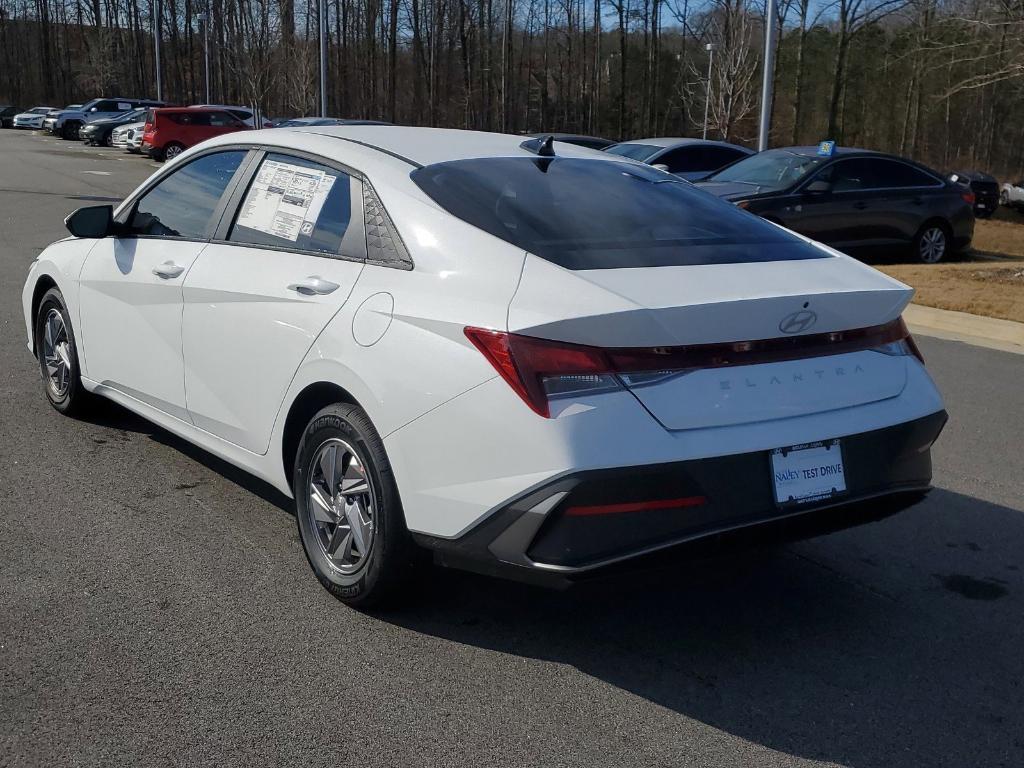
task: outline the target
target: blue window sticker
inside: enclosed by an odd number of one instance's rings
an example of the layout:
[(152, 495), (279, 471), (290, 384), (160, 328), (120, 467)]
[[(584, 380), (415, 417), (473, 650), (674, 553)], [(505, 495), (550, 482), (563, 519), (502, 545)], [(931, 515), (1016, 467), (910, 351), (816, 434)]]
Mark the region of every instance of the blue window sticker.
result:
[(819, 143), (818, 147), (817, 156), (830, 157), (834, 154), (835, 146), (835, 141), (831, 140), (827, 140)]

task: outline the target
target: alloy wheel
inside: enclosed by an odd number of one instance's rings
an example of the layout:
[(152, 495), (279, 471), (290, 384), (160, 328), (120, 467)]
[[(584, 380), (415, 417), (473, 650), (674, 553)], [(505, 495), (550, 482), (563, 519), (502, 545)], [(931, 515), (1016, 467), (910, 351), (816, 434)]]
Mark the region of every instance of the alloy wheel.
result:
[(919, 256), (922, 262), (927, 263), (936, 263), (941, 260), (946, 250), (946, 233), (939, 227), (931, 227), (922, 234), (919, 244)]
[(340, 439), (332, 438), (321, 445), (315, 454), (310, 466), (306, 508), (310, 517), (311, 527), (318, 544), (332, 567), (344, 574), (349, 575), (360, 570), (368, 560), (375, 538), (375, 516), (373, 485), (361, 459), (352, 446)]
[(55, 399), (61, 399), (67, 394), (71, 381), (71, 368), (70, 341), (63, 318), (59, 310), (55, 308), (51, 308), (46, 316), (42, 342), (42, 353), (47, 376), (47, 385)]
[(165, 151), (165, 159), (170, 160), (178, 156), (184, 149), (176, 145), (173, 145), (168, 147)]

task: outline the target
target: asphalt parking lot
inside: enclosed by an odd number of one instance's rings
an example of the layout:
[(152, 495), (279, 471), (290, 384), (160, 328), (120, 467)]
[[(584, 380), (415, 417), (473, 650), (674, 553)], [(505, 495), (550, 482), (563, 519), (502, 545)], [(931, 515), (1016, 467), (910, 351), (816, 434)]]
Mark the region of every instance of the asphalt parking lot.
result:
[(1024, 357), (925, 337), (919, 340), (952, 417), (935, 451), (935, 490), (925, 503), (893, 519), (766, 553), (748, 553), (560, 594), (458, 573), (435, 573), (411, 606), (374, 616), (347, 609), (320, 588), (305, 562), (288, 501), (271, 489), (110, 403), (86, 420), (69, 420), (49, 408), (26, 345), (19, 297), (28, 264), (45, 245), (65, 234), (61, 219), (78, 206), (118, 200), (155, 169), (147, 159), (23, 133), (0, 131), (0, 680), (0, 765), (225, 765), (720, 766), (1020, 766), (1024, 744)]

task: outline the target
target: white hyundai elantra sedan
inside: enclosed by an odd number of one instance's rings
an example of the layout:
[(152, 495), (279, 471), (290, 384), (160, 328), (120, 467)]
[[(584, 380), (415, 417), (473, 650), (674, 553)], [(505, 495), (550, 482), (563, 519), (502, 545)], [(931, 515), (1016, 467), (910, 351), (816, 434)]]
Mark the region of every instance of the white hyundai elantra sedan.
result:
[(419, 128), (356, 126), (269, 130), (208, 140), (159, 171), (120, 205), (79, 209), (65, 222), (74, 236), (50, 245), (31, 266), (23, 297), (29, 348), (39, 361), (46, 397), (64, 414), (87, 408), (90, 396), (104, 396), (294, 496), (301, 542), (317, 578), (338, 598), (366, 605), (399, 592), (425, 560), (559, 586), (668, 547), (682, 558), (693, 543), (727, 535), (807, 535), (881, 517), (916, 503), (931, 485), (930, 449), (946, 421), (943, 403), (900, 316), (912, 290), (869, 267), (738, 209), (654, 168), (571, 145), (496, 134)]

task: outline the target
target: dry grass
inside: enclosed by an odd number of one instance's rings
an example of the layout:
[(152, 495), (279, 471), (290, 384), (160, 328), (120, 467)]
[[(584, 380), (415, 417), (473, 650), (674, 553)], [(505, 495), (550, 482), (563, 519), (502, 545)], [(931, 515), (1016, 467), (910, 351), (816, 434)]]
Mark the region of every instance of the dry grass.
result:
[(992, 219), (984, 220), (978, 220), (976, 224), (973, 245), (974, 249), (981, 254), (1003, 255), (1024, 258), (1024, 216), (1020, 213), (1001, 207)]
[(877, 264), (877, 268), (916, 288), (915, 303), (937, 308), (965, 312), (1024, 323), (1024, 215), (1001, 208), (991, 220), (977, 220), (973, 244), (974, 252), (961, 261), (934, 265), (908, 264)]
[(922, 305), (1010, 320), (1024, 323), (1024, 261), (1018, 262), (973, 262), (932, 265), (914, 265), (910, 264), (878, 265), (880, 270), (916, 288), (914, 302)]

